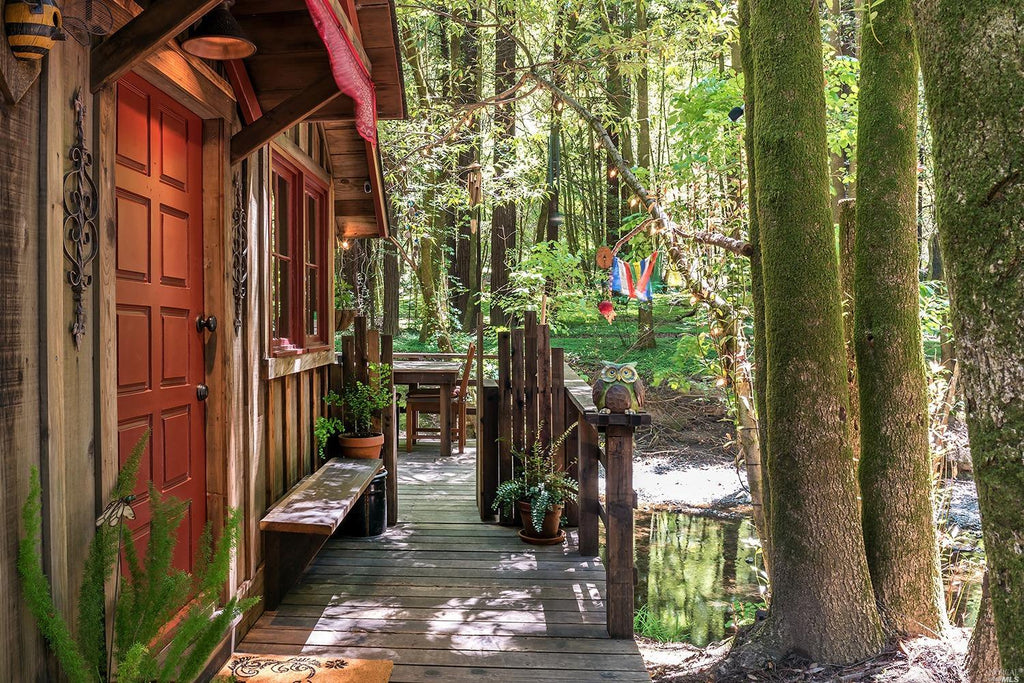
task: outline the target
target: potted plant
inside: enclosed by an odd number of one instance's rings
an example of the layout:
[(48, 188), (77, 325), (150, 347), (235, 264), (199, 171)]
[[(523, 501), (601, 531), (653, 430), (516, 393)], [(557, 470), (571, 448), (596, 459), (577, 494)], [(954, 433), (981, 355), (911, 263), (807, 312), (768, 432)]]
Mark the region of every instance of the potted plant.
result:
[(336, 331), (341, 332), (347, 330), (352, 324), (357, 314), (356, 303), (356, 299), (350, 284), (339, 277), (335, 281), (335, 299)]
[(326, 456), (327, 445), (333, 438), (339, 454), (343, 457), (368, 459), (379, 458), (384, 441), (383, 433), (373, 431), (373, 418), (376, 413), (390, 405), (392, 398), (390, 365), (383, 363), (371, 363), (368, 367), (369, 379), (367, 383), (356, 381), (346, 386), (341, 395), (331, 390), (324, 398), (325, 404), (343, 409), (343, 418), (326, 416), (317, 418), (313, 429), (321, 458)]
[(514, 453), (520, 464), (516, 477), (501, 484), (497, 489), (493, 509), (503, 511), (510, 516), (514, 509), (518, 509), (523, 527), (519, 534), (523, 541), (534, 544), (552, 544), (562, 542), (565, 533), (561, 530), (562, 513), (565, 502), (576, 502), (578, 493), (578, 483), (554, 465), (553, 454), (578, 425), (574, 424), (546, 447), (537, 440), (525, 453)]

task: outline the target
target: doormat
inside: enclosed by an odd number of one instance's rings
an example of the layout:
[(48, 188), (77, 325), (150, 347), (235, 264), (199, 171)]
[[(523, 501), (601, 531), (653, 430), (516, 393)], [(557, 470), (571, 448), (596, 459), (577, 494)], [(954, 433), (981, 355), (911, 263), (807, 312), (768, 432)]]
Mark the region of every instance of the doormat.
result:
[(394, 662), (388, 660), (374, 660), (354, 659), (337, 656), (284, 656), (249, 654), (235, 654), (214, 680), (219, 683), (241, 682), (262, 683), (304, 683), (308, 681), (316, 683), (388, 683)]

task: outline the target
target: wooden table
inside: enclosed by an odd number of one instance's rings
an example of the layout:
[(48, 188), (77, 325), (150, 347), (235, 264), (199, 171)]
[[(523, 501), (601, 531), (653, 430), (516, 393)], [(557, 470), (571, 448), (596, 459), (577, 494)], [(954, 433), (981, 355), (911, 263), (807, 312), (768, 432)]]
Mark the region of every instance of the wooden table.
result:
[(441, 455), (447, 457), (452, 455), (451, 426), (451, 399), (454, 387), (458, 381), (463, 364), (456, 362), (432, 361), (406, 361), (398, 360), (393, 363), (393, 380), (395, 384), (409, 385), (412, 389), (418, 385), (437, 385), (439, 390)]

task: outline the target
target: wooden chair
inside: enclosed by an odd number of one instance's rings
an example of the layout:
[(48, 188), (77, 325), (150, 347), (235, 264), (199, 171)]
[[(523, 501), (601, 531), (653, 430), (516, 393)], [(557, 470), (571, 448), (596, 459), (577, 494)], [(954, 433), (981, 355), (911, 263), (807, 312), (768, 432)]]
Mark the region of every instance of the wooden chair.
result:
[[(418, 439), (439, 434), (440, 429), (422, 428), (418, 423), (419, 413), (440, 415), (440, 399), (438, 390), (418, 388), (409, 392), (406, 403), (406, 451), (410, 452)], [(464, 453), (467, 437), (468, 416), (473, 409), (469, 404), (469, 385), (476, 348), (475, 343), (470, 343), (468, 349), (460, 383), (452, 390), (450, 413), (453, 417), (452, 440), (458, 443), (458, 453)]]

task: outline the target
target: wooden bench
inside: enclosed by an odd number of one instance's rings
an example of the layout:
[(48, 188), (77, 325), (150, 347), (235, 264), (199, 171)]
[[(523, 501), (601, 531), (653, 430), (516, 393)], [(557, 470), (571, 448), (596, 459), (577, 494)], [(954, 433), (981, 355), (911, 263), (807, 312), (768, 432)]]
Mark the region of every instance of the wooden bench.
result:
[(270, 509), (260, 522), (264, 538), (265, 582), (264, 596), (267, 609), (276, 609), (285, 593), (336, 530), (384, 464), (379, 459), (365, 460), (334, 458), (312, 474), (304, 478)]

